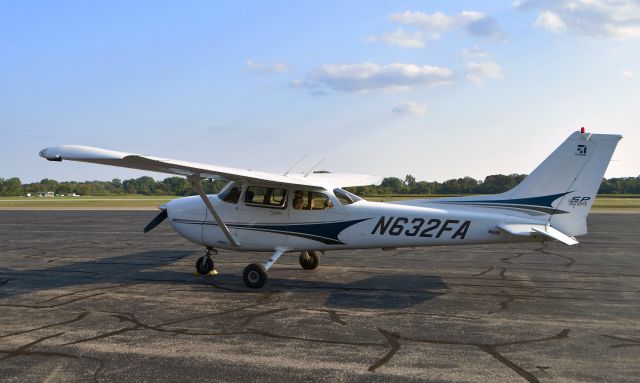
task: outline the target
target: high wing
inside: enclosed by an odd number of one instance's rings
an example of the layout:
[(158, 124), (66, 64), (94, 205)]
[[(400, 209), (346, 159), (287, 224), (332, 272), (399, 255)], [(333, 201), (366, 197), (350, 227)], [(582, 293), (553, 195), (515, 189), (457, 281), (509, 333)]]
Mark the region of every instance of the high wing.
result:
[(75, 145), (64, 145), (46, 148), (40, 151), (40, 156), (51, 161), (58, 161), (67, 160), (85, 162), (151, 171), (190, 177), (221, 179), (232, 181), (245, 181), (328, 189), (338, 187), (362, 186), (381, 183), (382, 177), (359, 174), (337, 173), (321, 173), (280, 175), (271, 173), (218, 166), (128, 153), (92, 147)]

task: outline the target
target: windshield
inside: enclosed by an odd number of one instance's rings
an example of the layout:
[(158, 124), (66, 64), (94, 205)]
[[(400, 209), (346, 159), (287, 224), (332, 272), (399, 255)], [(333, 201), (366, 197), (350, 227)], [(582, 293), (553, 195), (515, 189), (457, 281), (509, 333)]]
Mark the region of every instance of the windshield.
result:
[(240, 186), (234, 183), (235, 182), (230, 182), (227, 187), (226, 187), (217, 195), (221, 200), (225, 202), (234, 204), (239, 201), (240, 193)]
[(338, 199), (342, 205), (348, 205), (359, 201), (363, 199), (354, 194), (342, 189), (338, 188), (337, 188), (333, 190), (333, 191), (335, 195)]

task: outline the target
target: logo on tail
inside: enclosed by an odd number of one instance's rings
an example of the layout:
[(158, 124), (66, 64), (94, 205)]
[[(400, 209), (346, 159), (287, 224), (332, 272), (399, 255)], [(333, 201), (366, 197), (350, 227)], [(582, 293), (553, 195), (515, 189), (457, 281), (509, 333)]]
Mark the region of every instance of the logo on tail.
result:
[(587, 197), (575, 196), (570, 199), (568, 203), (573, 208), (581, 206), (588, 206), (587, 200), (588, 202), (591, 198), (592, 197)]

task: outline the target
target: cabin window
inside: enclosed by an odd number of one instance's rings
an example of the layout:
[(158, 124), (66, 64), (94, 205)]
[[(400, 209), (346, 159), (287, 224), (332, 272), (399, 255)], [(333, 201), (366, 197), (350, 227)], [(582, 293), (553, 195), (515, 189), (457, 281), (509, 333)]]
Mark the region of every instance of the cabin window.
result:
[(280, 188), (273, 188), (254, 186), (248, 186), (244, 195), (244, 203), (248, 205), (260, 207), (285, 208), (286, 204), (286, 200), (287, 190)]
[(301, 190), (297, 190), (294, 192), (294, 196), (292, 200), (292, 205), (293, 209), (300, 210), (320, 210), (329, 209), (333, 207), (333, 203), (326, 194), (317, 192)]
[(333, 191), (335, 195), (338, 199), (342, 205), (346, 205), (354, 203), (359, 201), (363, 199), (354, 194), (342, 189), (338, 188), (337, 188), (333, 190)]
[(218, 197), (223, 201), (228, 203), (235, 204), (239, 201), (240, 195), (241, 193), (239, 185), (235, 185), (232, 187), (227, 188), (220, 193)]

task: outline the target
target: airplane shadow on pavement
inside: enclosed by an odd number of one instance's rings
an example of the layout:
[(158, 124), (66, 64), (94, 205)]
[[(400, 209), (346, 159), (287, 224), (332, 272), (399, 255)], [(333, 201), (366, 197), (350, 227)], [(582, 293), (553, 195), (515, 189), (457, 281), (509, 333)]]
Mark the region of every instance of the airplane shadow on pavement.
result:
[[(187, 257), (194, 256), (198, 252), (181, 250), (154, 250), (61, 265), (48, 268), (30, 269), (0, 269), (0, 299), (54, 289), (76, 286), (86, 289), (93, 285), (113, 284), (168, 283), (211, 284), (239, 294), (261, 292), (244, 286), (241, 276), (237, 274), (224, 274), (195, 280), (191, 268), (187, 271), (177, 271), (161, 268)], [(445, 293), (436, 290), (449, 289), (440, 277), (408, 274), (378, 275), (351, 282), (323, 282), (294, 279), (276, 278), (271, 274), (268, 283), (262, 290), (266, 292), (283, 290), (299, 292), (323, 290), (327, 292), (327, 297), (324, 305), (329, 308), (398, 309), (410, 307), (435, 298)]]

